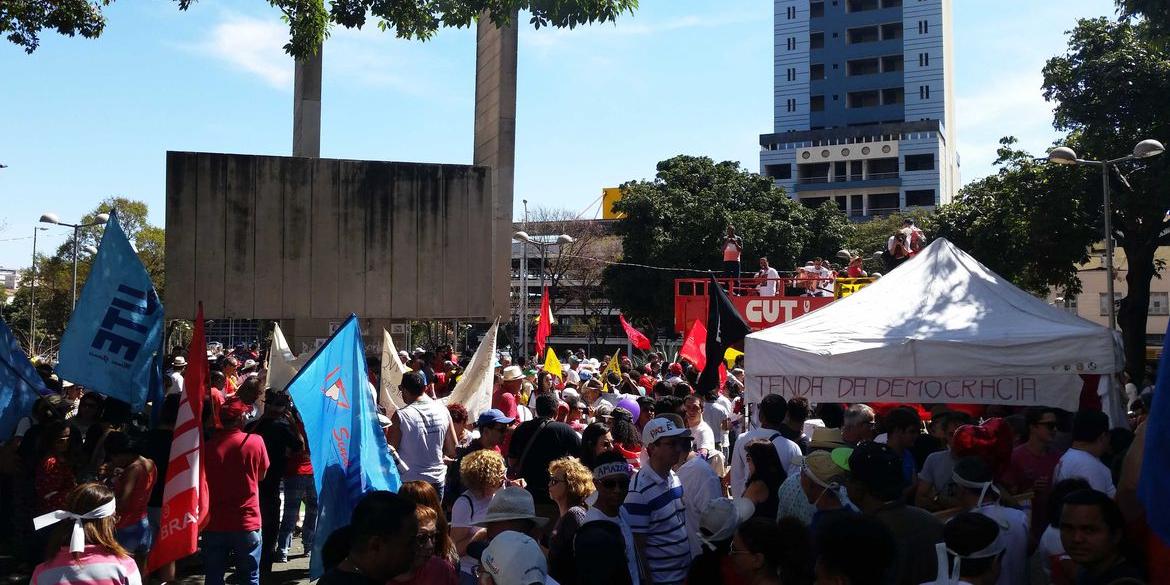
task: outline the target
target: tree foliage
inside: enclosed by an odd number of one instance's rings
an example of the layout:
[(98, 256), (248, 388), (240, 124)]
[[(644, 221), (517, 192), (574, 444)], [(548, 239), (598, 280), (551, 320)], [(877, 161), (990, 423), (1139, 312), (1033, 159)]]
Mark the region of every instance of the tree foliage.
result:
[[(632, 181), (622, 185), (622, 197), (614, 209), (626, 216), (616, 222), (615, 231), (622, 239), (622, 259), (624, 263), (675, 269), (667, 270), (627, 265), (609, 266), (603, 276), (607, 297), (625, 313), (658, 331), (672, 324), (674, 283), (675, 278), (702, 277), (721, 268), (721, 245), (726, 226), (733, 225), (744, 241), (743, 260), (745, 272), (752, 273), (756, 258), (767, 255), (772, 266), (783, 271), (814, 255), (831, 256), (843, 245), (850, 227), (841, 211), (832, 206), (812, 211), (789, 198), (771, 179), (742, 169), (737, 162), (715, 162), (708, 157), (678, 156), (659, 163), (655, 180)], [(815, 224), (819, 231), (815, 238), (810, 227)]]
[[(17, 290), (12, 303), (2, 308), (3, 317), (28, 349), (33, 341), (29, 336), (31, 309), (35, 293), (36, 323), (36, 348), (42, 352), (51, 353), (60, 339), (72, 310), (73, 235), (71, 233), (51, 256), (39, 255), (35, 258), (36, 276), (34, 289), (32, 268), (23, 271), (21, 277), (23, 285)], [(164, 233), (162, 228), (148, 224), (148, 207), (146, 203), (122, 197), (109, 197), (80, 219), (78, 224), (93, 223), (97, 215), (117, 209), (120, 224), (135, 248), (161, 296), (165, 282), (164, 265)], [(85, 248), (99, 246), (103, 228), (99, 225), (78, 230), (78, 276), (77, 289), (80, 296), (94, 258)]]
[(1001, 138), (996, 164), (999, 172), (964, 186), (956, 202), (941, 207), (935, 219), (935, 236), (946, 238), (973, 255), (989, 268), (1025, 290), (1038, 294), (1046, 294), (1054, 286), (1068, 294), (1076, 294), (1081, 288), (1076, 265), (1087, 260), (1087, 248), (1100, 237), (1100, 230), (1094, 227), (1092, 214), (1083, 199), (1071, 195), (1084, 189), (1074, 170), (1036, 161), (1030, 153), (1015, 148), (1016, 138)]
[[(1070, 35), (1067, 53), (1049, 60), (1043, 70), (1045, 98), (1055, 103), (1054, 127), (1070, 133), (1067, 142), (1083, 159), (1108, 160), (1126, 156), (1138, 141), (1151, 137), (1166, 142), (1170, 135), (1170, 46), (1152, 40), (1148, 21), (1096, 19), (1081, 19)], [(1136, 377), (1144, 369), (1147, 311), (1151, 280), (1158, 274), (1154, 255), (1158, 246), (1170, 244), (1164, 220), (1166, 210), (1170, 205), (1170, 156), (1163, 155), (1152, 159), (1120, 162), (1108, 178), (1113, 196), (1112, 215), (1115, 241), (1125, 250), (1129, 268), (1126, 275), (1127, 293), (1118, 315), (1125, 344), (1128, 371)], [(1098, 218), (1102, 210), (1100, 174), (1082, 168), (1080, 174), (1086, 179), (1080, 192)]]
[[(268, 4), (279, 9), (289, 27), (290, 41), (283, 47), (290, 56), (300, 59), (316, 54), (332, 26), (361, 29), (371, 18), (382, 31), (392, 30), (399, 38), (427, 40), (443, 27), (469, 27), (486, 13), (498, 26), (509, 24), (522, 9), (530, 14), (530, 23), (536, 28), (546, 27), (567, 28), (598, 22), (614, 22), (622, 13), (632, 13), (638, 6), (638, 0), (413, 0), (267, 0)], [(52, 1), (12, 0), (0, 3), (0, 31), (12, 42), (32, 53), (39, 46), (39, 33), (46, 28), (71, 36), (79, 34), (87, 38), (97, 38), (102, 32), (106, 23), (102, 10), (113, 0), (62, 0)], [(180, 10), (186, 10), (197, 0), (175, 0)]]

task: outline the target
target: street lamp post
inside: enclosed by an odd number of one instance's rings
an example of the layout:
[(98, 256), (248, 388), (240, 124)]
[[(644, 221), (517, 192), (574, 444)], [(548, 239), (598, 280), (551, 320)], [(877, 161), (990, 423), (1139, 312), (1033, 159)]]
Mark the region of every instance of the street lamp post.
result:
[(1116, 314), (1113, 275), (1113, 247), (1111, 205), (1111, 193), (1109, 179), (1110, 168), (1122, 162), (1148, 158), (1162, 154), (1165, 149), (1161, 143), (1152, 139), (1146, 139), (1136, 144), (1131, 154), (1111, 160), (1099, 161), (1080, 159), (1071, 147), (1058, 147), (1049, 152), (1047, 160), (1055, 164), (1100, 167), (1102, 175), (1104, 228), (1105, 238), (1105, 260), (1108, 306), (1107, 312), (1110, 329), (1116, 329)]
[(34, 226), (34, 236), (32, 256), (32, 278), (30, 298), (30, 337), (29, 344), (30, 356), (37, 356), (36, 346), (35, 309), (36, 296), (37, 272), (36, 260), (37, 231), (46, 231), (49, 229), (44, 227)]
[(52, 213), (45, 213), (41, 217), (39, 222), (59, 225), (74, 229), (73, 240), (72, 279), (72, 308), (76, 308), (77, 294), (78, 249), (79, 230), (83, 228), (96, 226), (106, 224), (109, 218), (109, 214), (103, 213), (97, 215), (94, 222), (82, 224), (72, 224), (61, 222), (56, 214)]
[(522, 303), (521, 333), (522, 355), (528, 357), (527, 340), (527, 300), (528, 296), (527, 277), (527, 248), (529, 244), (536, 246), (541, 252), (541, 286), (542, 294), (544, 289), (547, 257), (546, 253), (547, 247), (554, 244), (558, 245), (558, 257), (560, 256), (561, 250), (560, 246), (574, 242), (574, 238), (565, 234), (558, 235), (555, 242), (543, 242), (534, 239), (525, 231), (514, 232), (513, 239), (522, 243), (523, 261), (521, 269)]

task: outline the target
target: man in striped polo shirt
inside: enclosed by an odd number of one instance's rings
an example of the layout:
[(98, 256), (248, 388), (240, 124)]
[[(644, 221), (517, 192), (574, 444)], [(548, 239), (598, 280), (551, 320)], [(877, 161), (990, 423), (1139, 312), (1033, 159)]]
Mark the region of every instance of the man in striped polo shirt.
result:
[(624, 504), (627, 517), (643, 566), (648, 573), (641, 582), (647, 585), (667, 585), (684, 583), (692, 559), (685, 519), (685, 506), (682, 499), (683, 488), (672, 467), (690, 447), (691, 431), (665, 418), (654, 418), (644, 427), (642, 437), (649, 461), (634, 478)]

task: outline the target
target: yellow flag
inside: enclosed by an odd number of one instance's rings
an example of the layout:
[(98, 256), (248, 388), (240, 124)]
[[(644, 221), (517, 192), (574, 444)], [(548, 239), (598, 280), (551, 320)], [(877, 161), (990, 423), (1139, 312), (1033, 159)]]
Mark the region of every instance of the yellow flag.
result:
[(727, 365), (728, 370), (734, 369), (734, 364), (737, 357), (744, 355), (744, 353), (730, 347), (725, 350), (724, 359)]
[(615, 373), (620, 379), (621, 375), (620, 364), (620, 347), (614, 354), (608, 363), (605, 370), (602, 374), (602, 379), (605, 392), (613, 392), (617, 390), (617, 388), (609, 388), (608, 375), (611, 372)]
[(563, 370), (562, 365), (554, 351), (550, 346), (547, 351), (547, 355), (543, 366), (544, 370), (559, 378), (563, 378)]

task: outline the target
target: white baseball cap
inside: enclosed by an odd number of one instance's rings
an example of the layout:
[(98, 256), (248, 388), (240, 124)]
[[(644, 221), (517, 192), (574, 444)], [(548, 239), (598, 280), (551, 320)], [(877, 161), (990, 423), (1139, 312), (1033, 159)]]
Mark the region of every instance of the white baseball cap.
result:
[(538, 544), (529, 536), (513, 531), (505, 531), (496, 536), (482, 553), (480, 560), (481, 567), (491, 575), (496, 585), (545, 585), (547, 578), (547, 562)]
[(727, 498), (712, 499), (701, 512), (698, 537), (707, 547), (714, 551), (716, 543), (731, 539), (740, 525), (753, 516), (755, 510), (754, 503), (750, 500), (742, 497), (733, 499)]
[(692, 436), (689, 429), (677, 427), (671, 420), (664, 418), (654, 418), (645, 425), (642, 434), (642, 441), (643, 445), (649, 445), (662, 438), (669, 437), (683, 436), (688, 437)]

